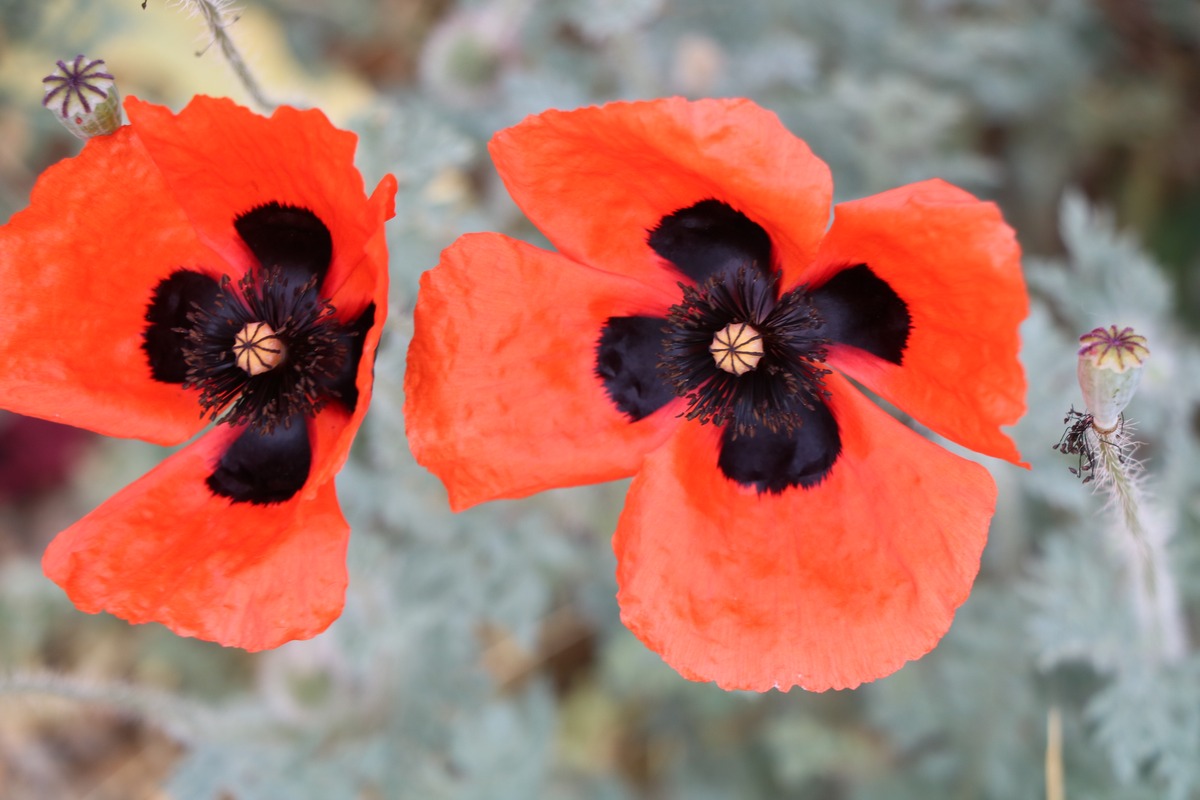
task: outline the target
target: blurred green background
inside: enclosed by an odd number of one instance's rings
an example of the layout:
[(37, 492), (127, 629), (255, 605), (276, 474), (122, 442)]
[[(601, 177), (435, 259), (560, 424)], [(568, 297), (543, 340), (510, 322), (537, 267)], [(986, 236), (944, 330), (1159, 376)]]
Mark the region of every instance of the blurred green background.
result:
[[(37, 564), (49, 538), (164, 457), (161, 449), (0, 415), (0, 799), (11, 800), (567, 799), (572, 800), (767, 798), (846, 800), (1063, 797), (1126, 800), (1200, 797), (1200, 502), (1200, 6), (1193, 0), (254, 0), (225, 11), (228, 31), (271, 101), (318, 107), (360, 135), (359, 165), (369, 186), (387, 171), (401, 179), (396, 218), (389, 225), (393, 301), (371, 412), (337, 488), (353, 528), (346, 613), (321, 637), (253, 655), (74, 610)], [(542, 243), (501, 188), (483, 148), (492, 132), (542, 109), (670, 94), (749, 97), (774, 111), (832, 167), (839, 200), (938, 175), (999, 203), (1022, 240), (1034, 308), (1023, 330), (1030, 413), (1013, 431), (1033, 471), (989, 462), (1000, 486), (999, 507), (977, 587), (937, 651), (856, 692), (749, 694), (684, 681), (619, 625), (609, 543), (626, 485), (577, 488), (450, 515), (440, 484), (413, 463), (404, 444), (401, 385), (417, 277), (460, 232), (496, 229)], [(41, 107), (41, 77), (78, 53), (105, 59), (122, 92), (179, 107), (198, 92), (250, 101), (190, 2), (119, 0), (0, 0), (0, 221), (24, 206), (39, 172), (81, 146)], [(1137, 561), (1106, 500), (1067, 472), (1075, 461), (1051, 450), (1074, 403), (1076, 337), (1095, 326), (1132, 325), (1149, 338), (1152, 358), (1129, 414), (1141, 439), (1158, 582), (1153, 607), (1140, 603), (1131, 584)], [(1162, 624), (1177, 640), (1164, 648)]]

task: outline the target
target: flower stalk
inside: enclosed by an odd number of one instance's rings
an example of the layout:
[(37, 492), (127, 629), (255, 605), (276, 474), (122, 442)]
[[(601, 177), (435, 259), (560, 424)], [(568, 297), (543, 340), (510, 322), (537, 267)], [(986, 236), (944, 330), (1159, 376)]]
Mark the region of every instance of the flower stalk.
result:
[(243, 58), (237, 46), (228, 32), (229, 26), (238, 18), (230, 16), (228, 0), (179, 0), (182, 5), (203, 19), (211, 36), (211, 43), (196, 55), (201, 55), (213, 44), (217, 45), (222, 55), (229, 64), (253, 102), (264, 110), (271, 110), (277, 105), (269, 100)]
[(1142, 486), (1145, 471), (1141, 462), (1132, 456), (1138, 444), (1131, 436), (1132, 425), (1125, 420), (1124, 411), (1136, 392), (1143, 367), (1150, 354), (1145, 338), (1128, 327), (1120, 329), (1115, 325), (1098, 328), (1080, 337), (1077, 373), (1087, 413), (1071, 412), (1067, 421), (1075, 420), (1055, 449), (1079, 455), (1079, 468), (1071, 470), (1086, 482), (1095, 480), (1097, 490), (1106, 493), (1125, 535), (1117, 541), (1127, 552), (1126, 564), (1130, 567), (1131, 586), (1140, 624), (1152, 638), (1153, 648), (1165, 662), (1177, 661), (1186, 651), (1186, 636), (1179, 610), (1179, 600), (1168, 566), (1165, 549), (1166, 534), (1149, 513)]

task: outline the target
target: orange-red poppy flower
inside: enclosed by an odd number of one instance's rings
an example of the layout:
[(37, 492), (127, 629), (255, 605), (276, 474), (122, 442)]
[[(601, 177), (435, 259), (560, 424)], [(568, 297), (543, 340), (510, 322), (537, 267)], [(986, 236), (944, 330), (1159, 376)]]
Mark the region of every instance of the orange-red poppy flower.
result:
[(976, 451), (1016, 462), (1020, 454), (999, 426), (1015, 422), (1024, 410), (1024, 376), (1017, 359), (1018, 325), (1028, 309), (1017, 243), (995, 206), (935, 179), (838, 205), (829, 224), (832, 187), (828, 168), (772, 114), (744, 100), (668, 100), (542, 113), (496, 135), (489, 150), (517, 205), (559, 250), (548, 252), (497, 234), (464, 235), (422, 279), (406, 380), (407, 429), (416, 458), (443, 479), (455, 509), (561, 486), (634, 476), (614, 539), (622, 620), (683, 676), (744, 689), (852, 687), (884, 675), (929, 651), (948, 628), (975, 577), (997, 493), (989, 473), (898, 423), (851, 383), (852, 378), (942, 435)]
[(282, 108), (266, 119), (226, 100), (198, 97), (179, 114), (132, 98), (125, 103), (130, 125), (87, 142), (81, 154), (47, 169), (34, 188), (31, 204), (0, 230), (0, 280), (7, 290), (0, 320), (0, 407), (114, 435), (173, 445), (191, 438), (214, 417), (219, 423), (59, 535), (45, 553), (43, 568), (84, 612), (108, 611), (132, 622), (160, 621), (179, 633), (253, 650), (320, 633), (339, 615), (345, 597), (347, 528), (333, 486), (370, 399), (373, 360), (386, 310), (387, 268), (384, 221), (392, 216), (395, 179), (387, 176), (369, 198), (353, 162), (356, 136), (334, 128), (320, 112)]

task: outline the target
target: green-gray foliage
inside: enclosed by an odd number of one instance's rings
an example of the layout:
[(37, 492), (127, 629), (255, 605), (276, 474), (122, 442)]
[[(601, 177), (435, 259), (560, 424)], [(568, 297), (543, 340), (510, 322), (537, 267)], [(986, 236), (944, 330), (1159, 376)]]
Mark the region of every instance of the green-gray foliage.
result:
[[(401, 183), (388, 233), (392, 299), (372, 408), (337, 487), (352, 527), (350, 588), (344, 615), (321, 637), (252, 656), (76, 612), (25, 558), (6, 565), (0, 588), (0, 662), (14, 670), (43, 670), (56, 642), (74, 642), (52, 682), (12, 681), (9, 691), (57, 692), (84, 706), (111, 704), (185, 744), (168, 789), (179, 800), (377, 798), (427, 800), (818, 798), (873, 800), (1041, 797), (1049, 714), (1062, 714), (1067, 796), (1103, 800), (1200, 798), (1200, 655), (1159, 658), (1133, 601), (1121, 542), (1102, 498), (1066, 471), (1072, 460), (1053, 451), (1068, 407), (1081, 404), (1074, 378), (1076, 337), (1097, 325), (1132, 325), (1149, 337), (1152, 359), (1128, 416), (1136, 422), (1151, 504), (1167, 540), (1175, 607), (1192, 635), (1200, 605), (1200, 457), (1197, 445), (1200, 351), (1181, 320), (1176, 284), (1110, 208), (1138, 217), (1143, 183), (1081, 193), (1100, 153), (1170, 131), (1177, 105), (1148, 106), (1173, 92), (1168, 80), (1121, 70), (1122, 29), (1087, 0), (745, 0), (467, 0), (429, 4), (265, 2), (310, 73), (357, 69), (370, 79), (375, 96), (349, 122), (360, 135), (359, 164), (370, 186), (388, 171)], [(1023, 239), (1033, 308), (1022, 329), (1030, 411), (1013, 433), (1033, 471), (989, 462), (1000, 486), (1000, 503), (977, 586), (941, 645), (924, 659), (853, 693), (745, 695), (684, 681), (619, 625), (609, 545), (625, 485), (577, 488), (451, 514), (439, 483), (414, 463), (404, 442), (403, 373), (418, 278), (460, 232), (497, 229), (544, 244), (506, 196), (485, 154), (490, 133), (542, 108), (675, 93), (749, 96), (774, 110), (832, 166), (839, 200), (936, 175), (998, 200)], [(63, 501), (80, 513), (155, 461), (160, 451), (122, 442), (99, 450)], [(57, 59), (104, 38), (46, 25), (28, 3), (0, 3), (7, 37), (31, 39)], [(349, 55), (395, 44), (376, 36), (411, 11), (416, 49), (386, 71)], [(1182, 43), (1200, 44), (1200, 15), (1188, 0), (1157, 0), (1148, 5)], [(119, 640), (121, 669), (84, 682), (89, 648)], [(71, 145), (48, 132), (19, 154), (35, 172)], [(37, 75), (24, 105), (34, 131), (53, 131), (37, 104)], [(0, 196), (12, 211), (25, 188), (11, 181)], [(184, 100), (188, 85), (159, 87)], [(1117, 124), (1137, 115), (1144, 132)]]

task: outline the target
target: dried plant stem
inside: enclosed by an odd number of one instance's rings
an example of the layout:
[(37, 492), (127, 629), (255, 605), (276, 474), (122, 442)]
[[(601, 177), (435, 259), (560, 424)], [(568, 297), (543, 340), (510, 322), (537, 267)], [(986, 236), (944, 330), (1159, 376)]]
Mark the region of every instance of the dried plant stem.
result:
[(1131, 550), (1129, 560), (1132, 586), (1139, 615), (1144, 625), (1154, 638), (1157, 652), (1167, 662), (1177, 661), (1185, 655), (1187, 646), (1177, 593), (1168, 566), (1164, 547), (1165, 538), (1159, 529), (1147, 521), (1143, 496), (1140, 486), (1142, 464), (1129, 456), (1135, 445), (1124, 430), (1119, 430), (1112, 436), (1097, 436), (1095, 444), (1099, 456), (1098, 487), (1109, 493), (1111, 504), (1119, 514), (1121, 525), (1127, 535), (1120, 542)]
[(1062, 715), (1058, 706), (1051, 706), (1047, 716), (1047, 741), (1045, 757), (1045, 768), (1046, 800), (1066, 800), (1062, 747)]
[(227, 16), (227, 4), (221, 0), (180, 0), (181, 4), (198, 14), (202, 17), (212, 37), (212, 42), (218, 45), (222, 54), (255, 104), (264, 110), (271, 110), (277, 105), (268, 99), (248, 67), (227, 29), (232, 22)]
[(126, 684), (89, 681), (69, 676), (40, 672), (20, 672), (0, 676), (0, 696), (11, 695), (30, 697), (47, 696), (88, 705), (103, 706), (150, 723), (181, 743), (189, 743), (197, 739), (197, 733), (207, 722), (210, 715), (207, 709), (157, 690)]

